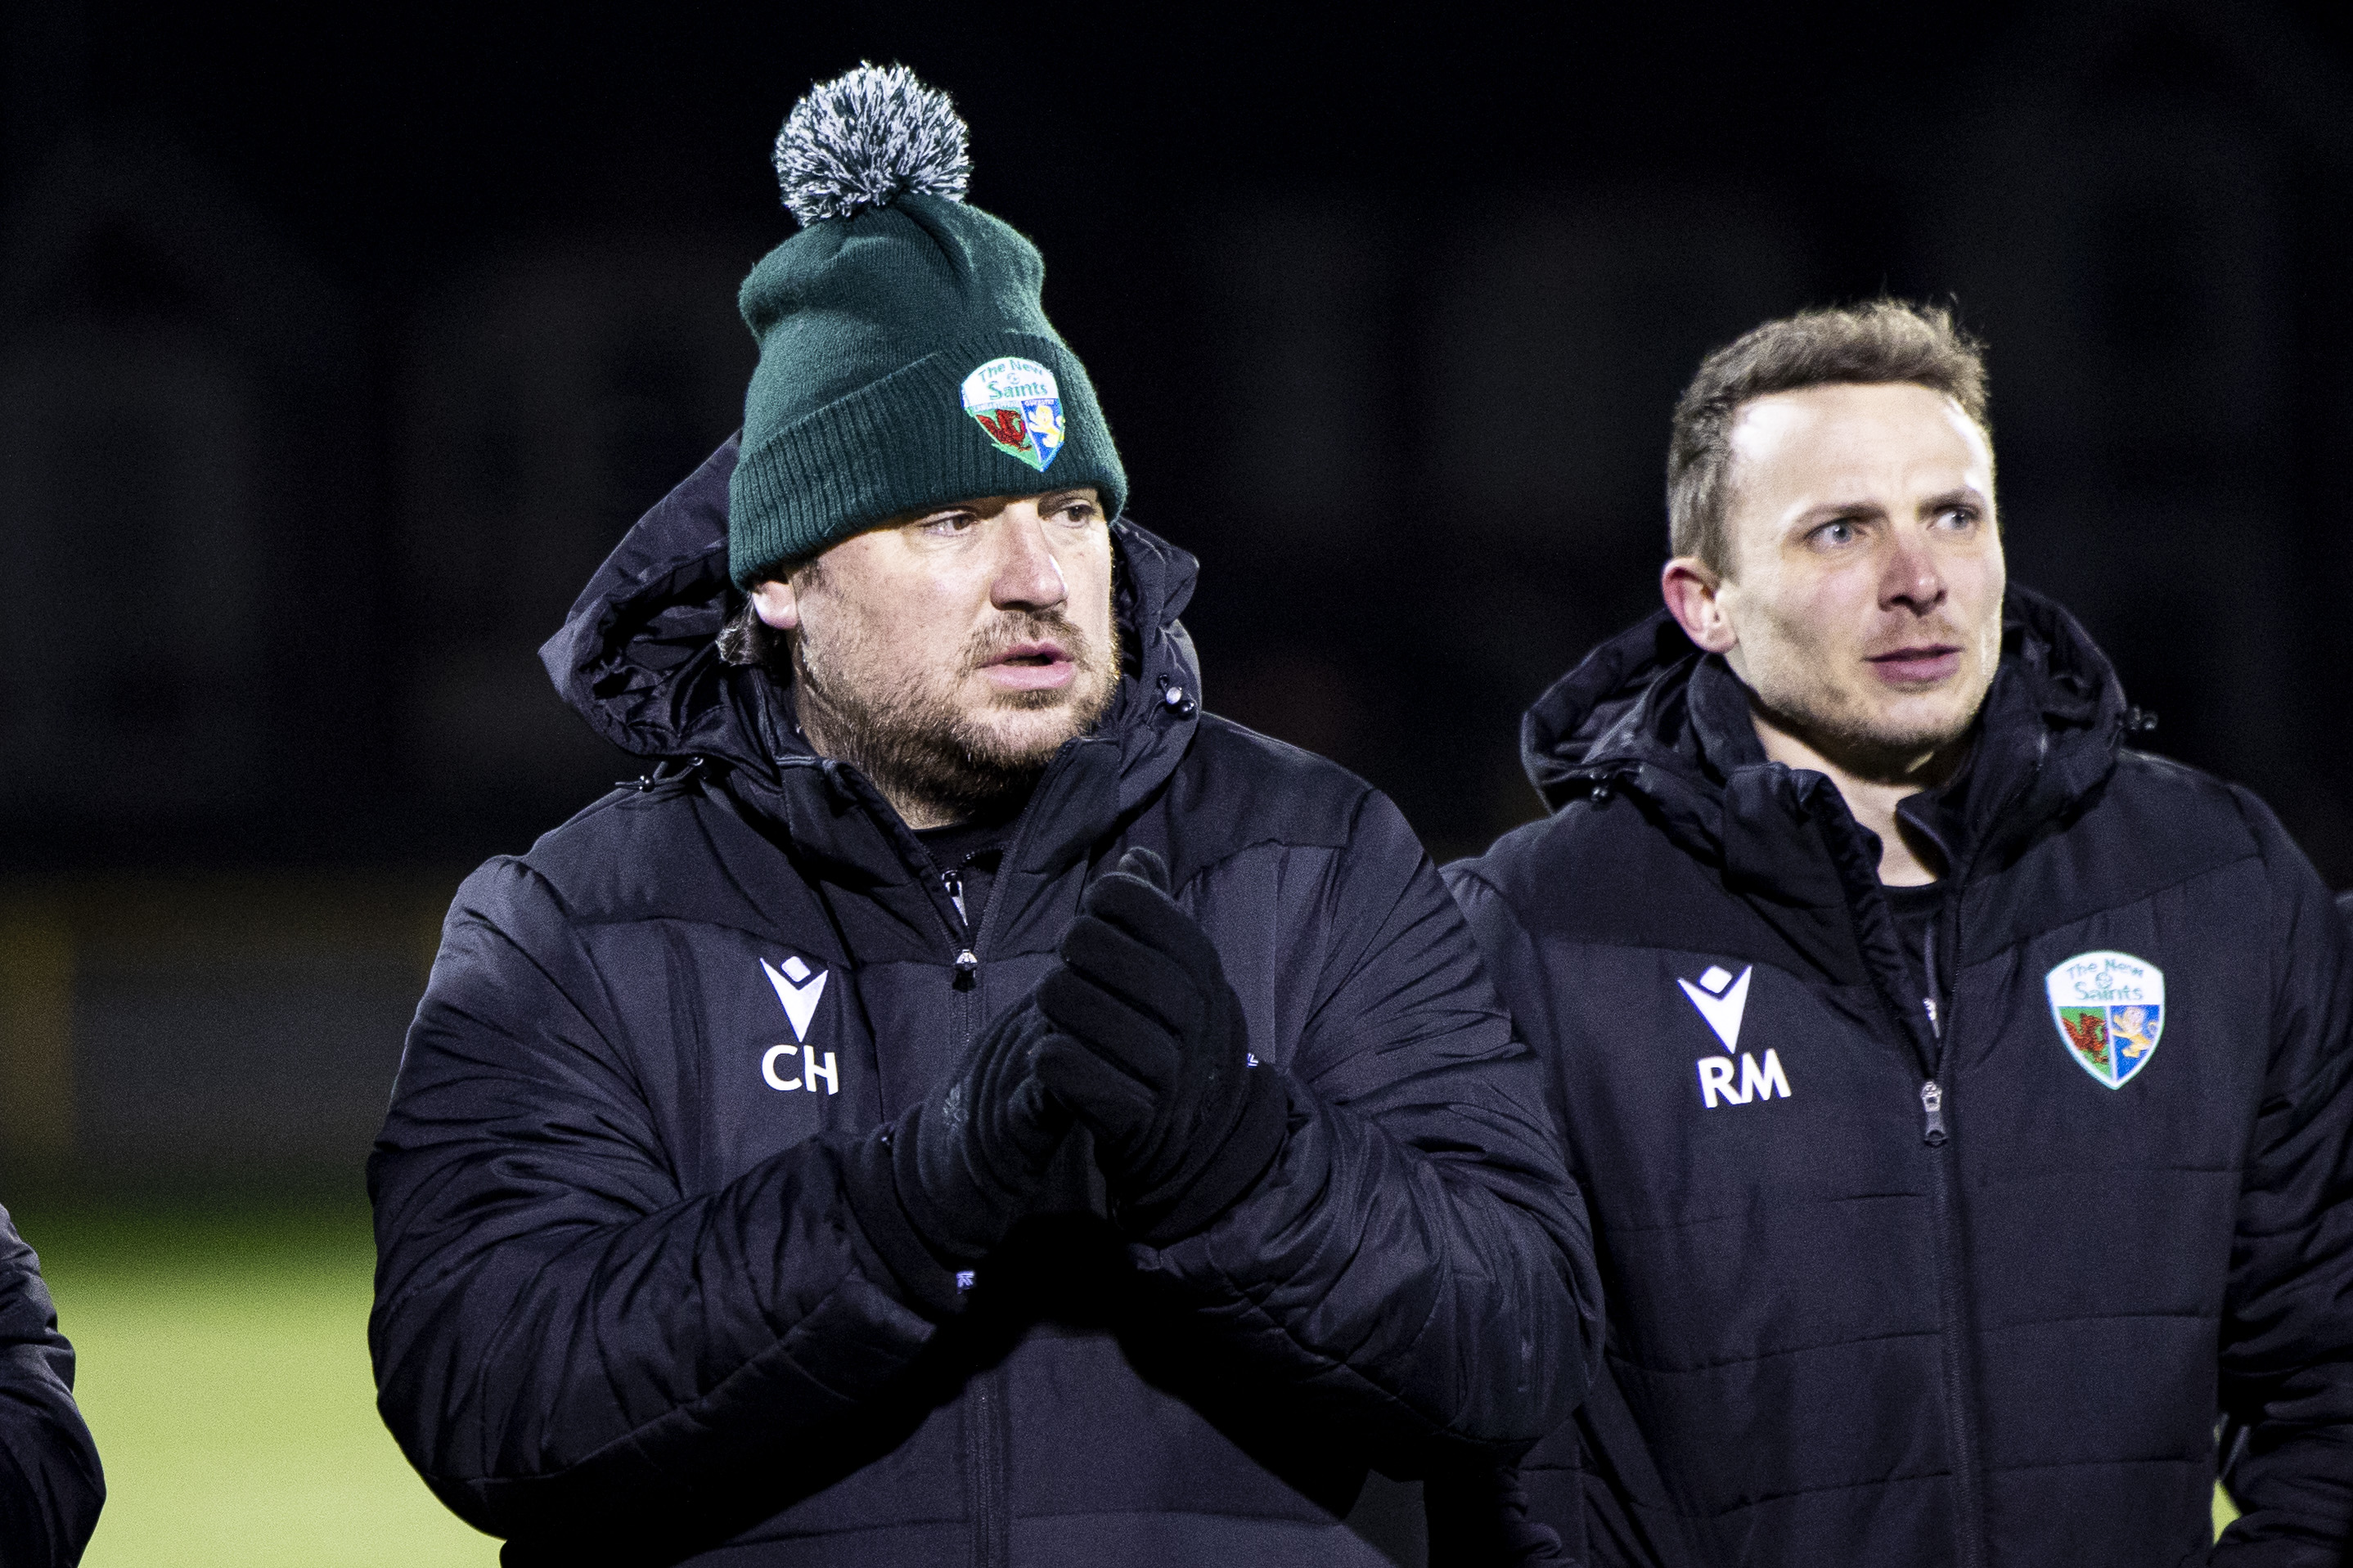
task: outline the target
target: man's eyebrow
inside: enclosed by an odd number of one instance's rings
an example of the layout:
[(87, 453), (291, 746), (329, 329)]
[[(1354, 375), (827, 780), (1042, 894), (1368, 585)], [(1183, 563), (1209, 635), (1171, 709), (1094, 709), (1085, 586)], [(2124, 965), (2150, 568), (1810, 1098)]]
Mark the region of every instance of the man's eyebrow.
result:
[(1002, 510), (1011, 497), (987, 497), (945, 501), (902, 511), (886, 521), (885, 526), (905, 526), (947, 513), (959, 512), (973, 512), (985, 516)]
[(1854, 500), (1824, 502), (1809, 508), (1798, 515), (1795, 522), (1800, 525), (1815, 523), (1840, 517), (1873, 518), (1885, 516), (1884, 508), (1875, 500)]
[(1973, 486), (1964, 484), (1924, 500), (1919, 507), (1923, 513), (1937, 512), (1958, 506), (1969, 506), (1982, 509), (1986, 505), (1985, 499)]

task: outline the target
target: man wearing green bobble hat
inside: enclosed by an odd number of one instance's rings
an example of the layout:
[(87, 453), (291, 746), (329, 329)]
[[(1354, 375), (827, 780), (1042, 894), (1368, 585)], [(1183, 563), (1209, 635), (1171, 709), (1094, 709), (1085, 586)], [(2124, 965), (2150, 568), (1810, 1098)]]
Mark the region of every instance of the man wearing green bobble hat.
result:
[(385, 1418), (436, 1493), (523, 1563), (1384, 1563), (1407, 1548), (1352, 1515), (1371, 1470), (1429, 1479), (1431, 1560), (1525, 1561), (1548, 1545), (1488, 1479), (1581, 1396), (1598, 1315), (1584, 1214), (1554, 1151), (1533, 1065), (1495, 1005), (1459, 915), (1394, 806), (1344, 771), (1208, 714), (1182, 623), (1194, 562), (1121, 517), (1127, 482), (1085, 371), (1041, 313), (1042, 263), (1018, 233), (965, 202), (965, 130), (945, 100), (900, 69), (861, 68), (814, 90), (786, 121), (776, 165), (801, 229), (754, 269), (741, 303), (762, 348), (740, 435), (630, 531), (543, 653), (558, 687), (595, 727), (655, 767), (459, 890), (370, 1169), (381, 1256), (371, 1339)]

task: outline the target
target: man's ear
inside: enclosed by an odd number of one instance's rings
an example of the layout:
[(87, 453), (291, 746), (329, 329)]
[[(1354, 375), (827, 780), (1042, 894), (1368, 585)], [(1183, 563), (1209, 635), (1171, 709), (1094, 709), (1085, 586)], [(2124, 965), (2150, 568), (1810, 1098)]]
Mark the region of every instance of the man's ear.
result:
[(750, 590), (750, 601), (759, 620), (767, 626), (777, 631), (792, 631), (797, 629), (799, 618), (797, 598), (790, 582), (771, 578), (756, 584)]
[(1662, 571), (1662, 592), (1668, 609), (1694, 643), (1709, 653), (1725, 654), (1736, 645), (1737, 638), (1721, 599), (1724, 579), (1697, 556), (1672, 558)]

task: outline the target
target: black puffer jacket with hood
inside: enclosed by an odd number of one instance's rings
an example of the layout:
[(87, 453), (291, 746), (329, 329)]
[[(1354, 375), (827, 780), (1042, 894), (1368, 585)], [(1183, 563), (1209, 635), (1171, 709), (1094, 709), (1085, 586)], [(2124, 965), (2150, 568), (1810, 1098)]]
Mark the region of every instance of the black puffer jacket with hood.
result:
[[(1126, 523), (1115, 524), (1128, 670), (1105, 724), (1057, 754), (1021, 816), (975, 931), (967, 931), (918, 842), (860, 773), (807, 750), (775, 683), (714, 656), (727, 590), (725, 507), (733, 443), (636, 526), (544, 652), (563, 693), (614, 742), (671, 764), (467, 880), (454, 904), (370, 1171), (380, 1256), (371, 1339), (384, 1417), (436, 1493), (470, 1522), (510, 1538), (509, 1563), (628, 1560), (760, 1564), (1380, 1563), (1343, 1521), (1372, 1465), (1404, 1473), (1509, 1456), (1565, 1418), (1583, 1389), (1599, 1321), (1585, 1224), (1546, 1118), (1539, 1069), (1496, 1005), (1458, 910), (1395, 807), (1339, 768), (1205, 713), (1181, 611), (1195, 576), (1191, 559)], [(950, 1070), (976, 1032), (1044, 973), (1087, 881), (1134, 845), (1155, 849), (1220, 952), (1261, 1059), (1286, 1075), (1288, 1135), (1269, 1174), (1206, 1231), (1158, 1250), (1124, 1245), (1095, 1208), (1024, 1224), (944, 1323), (911, 1307), (846, 1200), (848, 1152)]]
[[(1572, 1172), (1589, 1205), (1609, 1310), (1603, 1373), (1576, 1423), (1528, 1457), (1538, 1511), (1599, 1563), (2008, 1565), (2343, 1564), (2353, 1520), (2353, 973), (2346, 933), (2309, 864), (2252, 795), (2121, 744), (2130, 713), (2105, 659), (2057, 605), (2014, 588), (2006, 605), (2005, 648), (1971, 757), (1954, 782), (1903, 808), (1949, 859), (1948, 892), (1924, 951), (1907, 952), (1877, 877), (1878, 847), (1824, 776), (1766, 760), (1736, 678), (1661, 616), (1599, 648), (1528, 714), (1525, 761), (1554, 815), (1448, 872), (1524, 1037), (1547, 1059)], [(2218, 1412), (2247, 1430), (2229, 1480), (2246, 1515), (2210, 1548)], [(2104, 994), (2076, 987), (2099, 973), (2130, 977)]]

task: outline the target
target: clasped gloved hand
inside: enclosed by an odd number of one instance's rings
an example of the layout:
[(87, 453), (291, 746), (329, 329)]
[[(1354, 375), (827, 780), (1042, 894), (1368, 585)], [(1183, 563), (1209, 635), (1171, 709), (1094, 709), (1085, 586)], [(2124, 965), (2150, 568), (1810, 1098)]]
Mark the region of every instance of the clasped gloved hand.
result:
[(1202, 1229), (1251, 1188), (1272, 1163), (1285, 1135), (1288, 1106), (1279, 1072), (1252, 1058), (1243, 1013), (1208, 936), (1170, 897), (1168, 871), (1157, 855), (1137, 847), (1089, 887), (1060, 947), (1061, 963), (1038, 984), (1037, 1004), (1055, 1030), (1039, 1050), (1038, 1069), (1048, 1088), (1095, 1133), (1097, 1154), (1124, 1229), (1161, 1245)]
[(1423, 1480), (1429, 1568), (1535, 1568), (1539, 1565), (1571, 1563), (1556, 1531), (1535, 1520), (1520, 1469), (1488, 1458), (1436, 1468)]
[(1053, 1158), (1072, 1123), (1069, 1110), (1050, 1098), (1033, 1066), (1050, 1026), (1028, 997), (983, 1029), (960, 1067), (886, 1129), (854, 1150), (849, 1163), (849, 1198), (871, 1245), (920, 1305), (952, 1311), (975, 1264), (1001, 1244), (1015, 1223), (1039, 1206)]

